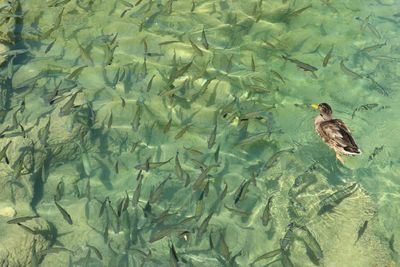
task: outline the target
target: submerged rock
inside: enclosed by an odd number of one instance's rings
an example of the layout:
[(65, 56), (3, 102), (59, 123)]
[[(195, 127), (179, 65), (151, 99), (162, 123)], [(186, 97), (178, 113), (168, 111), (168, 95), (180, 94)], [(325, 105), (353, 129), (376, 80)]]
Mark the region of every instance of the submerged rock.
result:
[(0, 244), (0, 266), (3, 267), (35, 266), (33, 260), (37, 264), (41, 261), (41, 257), (37, 256), (37, 252), (50, 248), (53, 239), (51, 227), (43, 218), (36, 218), (20, 224), (9, 224), (5, 223), (6, 219), (0, 217), (0, 221), (2, 226), (0, 229), (0, 235), (2, 240)]

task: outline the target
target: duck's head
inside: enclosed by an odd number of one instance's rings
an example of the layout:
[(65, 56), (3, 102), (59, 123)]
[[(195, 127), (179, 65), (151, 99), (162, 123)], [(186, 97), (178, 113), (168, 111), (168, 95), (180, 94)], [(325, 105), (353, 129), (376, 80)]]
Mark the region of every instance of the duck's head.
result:
[(321, 103), (319, 104), (312, 104), (311, 107), (320, 111), (320, 114), (325, 120), (333, 118), (332, 117), (332, 110), (329, 104), (325, 103)]

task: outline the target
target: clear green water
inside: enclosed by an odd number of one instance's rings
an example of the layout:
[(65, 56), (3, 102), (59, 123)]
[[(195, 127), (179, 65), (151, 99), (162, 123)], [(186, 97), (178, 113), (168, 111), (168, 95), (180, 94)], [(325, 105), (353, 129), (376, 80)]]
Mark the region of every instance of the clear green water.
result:
[[(4, 258), (28, 266), (203, 266), (314, 266), (396, 266), (400, 249), (398, 224), (400, 197), (398, 119), (399, 61), (399, 3), (394, 0), (363, 1), (47, 1), (21, 1), (15, 31), (15, 49), (27, 49), (26, 53), (7, 58), (2, 67), (2, 130), (9, 128), (1, 140), (3, 148), (12, 140), (7, 150), (8, 163), (2, 158), (1, 231), (1, 251), (14, 251)], [(332, 106), (335, 116), (346, 122), (363, 152), (361, 156), (347, 159), (344, 165), (335, 160), (335, 154), (314, 133), (313, 119), (318, 114), (307, 105), (326, 101)], [(17, 225), (6, 223), (12, 214), (6, 212), (11, 206), (16, 212), (15, 217), (37, 214), (41, 217), (22, 223), (34, 230), (33, 222), (39, 219), (51, 225), (48, 247), (65, 247), (73, 252), (40, 253), (44, 248), (31, 249), (33, 234)], [(313, 74), (284, 59), (284, 54), (318, 68)], [(69, 224), (54, 203), (55, 194), (59, 203), (69, 214), (74, 224)], [(331, 56), (326, 67), (321, 65), (332, 47)], [(101, 207), (106, 198), (111, 200), (99, 217)], [(255, 261), (258, 257), (276, 249), (282, 250)], [(100, 258), (87, 244), (96, 247), (101, 254)], [(158, 168), (152, 163), (171, 160)], [(74, 96), (74, 105), (68, 109), (67, 102)], [(138, 181), (138, 166), (144, 168)], [(173, 243), (177, 258), (170, 252)], [(23, 99), (25, 104), (23, 112), (19, 108)], [(209, 48), (202, 37), (203, 28)], [(48, 136), (44, 133), (50, 120)]]

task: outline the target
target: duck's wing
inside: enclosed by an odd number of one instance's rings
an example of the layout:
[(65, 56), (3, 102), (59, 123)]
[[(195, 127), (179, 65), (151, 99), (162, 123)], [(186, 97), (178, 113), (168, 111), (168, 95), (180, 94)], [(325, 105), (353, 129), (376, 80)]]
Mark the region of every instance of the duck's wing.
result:
[(320, 125), (322, 133), (323, 132), (329, 143), (346, 153), (351, 154), (360, 154), (361, 152), (354, 140), (349, 129), (347, 127), (342, 120), (338, 119), (333, 119), (328, 121), (322, 122)]

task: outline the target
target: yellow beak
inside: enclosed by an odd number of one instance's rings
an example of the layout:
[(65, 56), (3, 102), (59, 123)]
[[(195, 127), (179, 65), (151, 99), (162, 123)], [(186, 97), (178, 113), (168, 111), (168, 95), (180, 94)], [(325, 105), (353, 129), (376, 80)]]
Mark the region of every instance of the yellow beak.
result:
[(315, 109), (318, 109), (318, 106), (320, 105), (316, 104), (311, 104), (310, 106)]

